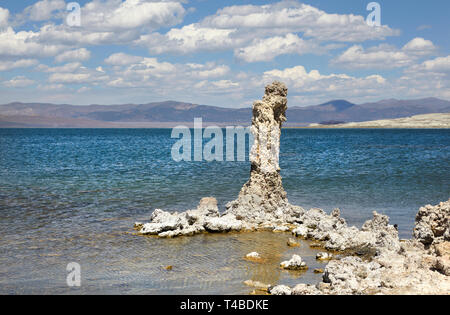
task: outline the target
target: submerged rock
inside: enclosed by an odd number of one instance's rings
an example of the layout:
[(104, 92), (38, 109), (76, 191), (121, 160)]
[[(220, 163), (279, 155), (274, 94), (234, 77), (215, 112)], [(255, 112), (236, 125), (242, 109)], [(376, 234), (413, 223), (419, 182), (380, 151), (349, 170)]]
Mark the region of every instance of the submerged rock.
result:
[(270, 285), (269, 284), (265, 284), (261, 282), (257, 281), (250, 280), (246, 280), (245, 282), (244, 280), (244, 284), (248, 286), (253, 287), (259, 290), (264, 291), (268, 291), (270, 287)]
[(258, 252), (252, 252), (248, 254), (244, 257), (248, 260), (256, 262), (262, 262), (263, 260), (261, 256)]
[(300, 243), (295, 240), (296, 239), (290, 238), (289, 239), (287, 243), (288, 246), (291, 247), (299, 247), (300, 245)]

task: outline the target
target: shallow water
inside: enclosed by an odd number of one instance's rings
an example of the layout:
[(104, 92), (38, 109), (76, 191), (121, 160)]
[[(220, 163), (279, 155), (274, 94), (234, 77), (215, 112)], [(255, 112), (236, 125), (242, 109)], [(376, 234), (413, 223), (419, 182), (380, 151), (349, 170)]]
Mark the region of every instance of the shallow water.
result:
[[(264, 232), (223, 235), (205, 235), (169, 240), (135, 236), (132, 227), (134, 221), (146, 221), (153, 209), (180, 210), (194, 208), (202, 196), (216, 196), (221, 208), (236, 197), (249, 172), (249, 162), (173, 162), (169, 152), (175, 140), (170, 138), (170, 130), (158, 129), (144, 130), (0, 129), (0, 293), (232, 293), (248, 293), (253, 290), (242, 283), (248, 279), (271, 283), (294, 284), (300, 282), (315, 282), (322, 276), (313, 274), (313, 269), (324, 264), (314, 261), (316, 250), (310, 250), (306, 241), (300, 248), (289, 248), (285, 245), (289, 235)], [(435, 204), (450, 197), (450, 130), (295, 130), (287, 129), (282, 132), (281, 163), (284, 185), (291, 202), (304, 207), (320, 207), (328, 211), (338, 206), (350, 224), (360, 225), (371, 216), (371, 211), (375, 210), (390, 215), (392, 223), (398, 223), (401, 237), (410, 237), (415, 215), (419, 207), (428, 203)], [(281, 260), (288, 259), (294, 253), (299, 253), (311, 268), (305, 273), (282, 272), (278, 267)], [(66, 284), (66, 265), (72, 261), (80, 263), (82, 270), (82, 286), (78, 289), (69, 289)], [(265, 264), (246, 262), (242, 256), (256, 250), (268, 258)], [(162, 267), (173, 264), (173, 270), (167, 271)]]

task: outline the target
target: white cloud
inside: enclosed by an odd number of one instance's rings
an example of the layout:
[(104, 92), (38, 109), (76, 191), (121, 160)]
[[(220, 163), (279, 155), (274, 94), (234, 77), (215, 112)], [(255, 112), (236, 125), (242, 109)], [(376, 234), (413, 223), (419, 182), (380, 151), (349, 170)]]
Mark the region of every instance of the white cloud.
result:
[(222, 77), (229, 73), (230, 72), (230, 68), (229, 67), (225, 65), (215, 66), (215, 64), (211, 64), (211, 65), (202, 66), (198, 71), (192, 71), (191, 73), (192, 77), (201, 79), (203, 78), (208, 79), (213, 78)]
[(185, 14), (185, 10), (180, 2), (172, 1), (151, 2), (143, 0), (128, 0), (124, 1), (108, 0), (103, 2), (97, 1), (93, 1), (86, 4), (82, 9), (83, 14), (82, 27), (96, 30), (109, 31), (113, 31), (130, 29), (134, 29), (145, 26), (156, 28), (163, 26), (169, 26), (177, 24), (181, 22)]
[(143, 57), (129, 55), (124, 53), (116, 53), (109, 56), (109, 57), (105, 59), (105, 63), (112, 65), (121, 66), (133, 64), (138, 63), (144, 59)]
[[(152, 87), (161, 92), (168, 93), (178, 91), (183, 91), (190, 86), (200, 86), (203, 84), (212, 84), (218, 88), (222, 88), (230, 82), (223, 78), (230, 74), (230, 68), (226, 65), (219, 65), (214, 62), (210, 62), (203, 64), (190, 63), (184, 64), (174, 64), (167, 62), (162, 62), (155, 58), (150, 58), (130, 55), (123, 53), (116, 53), (105, 59), (105, 63), (111, 65), (114, 73), (108, 85), (113, 87), (130, 88), (148, 88)], [(216, 80), (212, 83), (208, 80)]]
[(413, 54), (421, 56), (433, 54), (437, 49), (437, 47), (429, 40), (425, 40), (424, 38), (418, 37), (412, 40), (405, 45), (402, 49), (402, 50), (411, 54)]
[(142, 35), (139, 39), (134, 42), (137, 45), (147, 46), (152, 54), (161, 54), (169, 52), (176, 53), (183, 53), (183, 54), (200, 51), (213, 51), (230, 49), (244, 43), (246, 41), (239, 38), (235, 38), (231, 35), (237, 30), (219, 29), (204, 27), (197, 24), (191, 24), (178, 29), (174, 28), (172, 29), (164, 35), (158, 33), (154, 33), (146, 35)]
[(55, 11), (65, 10), (66, 5), (64, 0), (43, 0), (35, 3), (25, 8), (23, 12), (16, 17), (17, 20), (22, 23), (28, 21), (39, 21), (50, 20), (54, 15)]
[(0, 29), (8, 26), (9, 12), (9, 10), (4, 8), (0, 7)]
[(331, 64), (341, 67), (351, 69), (388, 69), (405, 67), (413, 64), (419, 57), (432, 54), (436, 51), (436, 48), (431, 41), (420, 38), (415, 38), (399, 49), (390, 45), (382, 44), (378, 46), (370, 48), (366, 50), (360, 45), (355, 45), (349, 48), (336, 58), (331, 61)]
[(445, 56), (447, 57), (439, 57), (432, 60), (428, 60), (422, 63), (423, 64), (419, 67), (427, 71), (440, 72), (450, 72), (450, 56)]
[(17, 76), (10, 80), (6, 81), (3, 82), (3, 85), (7, 87), (14, 88), (26, 87), (34, 84), (36, 82), (33, 80), (29, 79), (24, 76)]
[(50, 67), (44, 64), (40, 64), (36, 69), (36, 70), (44, 72), (53, 73), (69, 73), (74, 72), (82, 68), (82, 64), (78, 62), (73, 62), (75, 63), (68, 63), (61, 66), (54, 67)]
[(96, 69), (91, 69), (84, 66), (80, 62), (75, 62), (56, 67), (50, 67), (46, 65), (39, 65), (36, 70), (49, 73), (48, 82), (51, 84), (83, 84), (87, 83), (92, 84), (98, 84), (102, 82), (109, 80), (109, 76), (99, 67)]
[(312, 70), (308, 73), (303, 66), (298, 66), (291, 68), (287, 68), (283, 70), (276, 69), (264, 72), (263, 77), (263, 82), (267, 83), (275, 79), (284, 81), (290, 88), (290, 92), (294, 94), (301, 94), (306, 93), (323, 95), (323, 93), (327, 93), (327, 98), (344, 97), (352, 96), (353, 97), (374, 93), (386, 85), (386, 79), (379, 75), (372, 75), (364, 77), (353, 77), (346, 74), (335, 74), (323, 75), (317, 70)]
[(181, 22), (186, 12), (182, 4), (178, 1), (170, 1), (122, 0), (109, 0), (101, 1), (95, 0), (85, 4), (81, 9), (82, 16), (80, 27), (69, 27), (65, 23), (57, 25), (53, 24), (47, 24), (42, 26), (40, 32), (39, 40), (49, 43), (56, 43), (68, 45), (92, 45), (115, 44), (126, 44), (138, 39), (141, 34), (164, 27), (169, 27), (177, 24)]
[[(280, 54), (295, 53), (302, 50), (315, 52), (306, 44), (312, 44), (298, 37), (295, 33), (303, 33), (303, 38), (312, 38), (318, 41), (351, 42), (360, 42), (368, 40), (380, 40), (390, 36), (398, 35), (400, 33), (386, 26), (373, 28), (366, 24), (364, 17), (352, 15), (329, 14), (309, 5), (301, 4), (295, 1), (283, 1), (278, 3), (266, 5), (239, 5), (227, 7), (218, 10), (216, 14), (206, 17), (200, 22), (169, 30), (166, 34), (155, 33), (142, 35), (134, 44), (146, 46), (151, 53), (160, 54), (169, 52), (186, 54), (201, 51), (214, 51), (235, 49), (238, 58), (249, 61), (268, 61)], [(270, 45), (274, 45), (281, 49), (279, 54), (275, 48), (270, 49)], [(268, 53), (268, 57), (264, 56), (264, 51)]]
[(404, 71), (407, 75), (419, 77), (422, 76), (427, 76), (431, 74), (435, 74), (444, 77), (446, 76), (448, 80), (450, 76), (450, 55), (445, 57), (438, 57), (434, 59), (424, 61), (420, 64), (414, 65)]
[(239, 59), (249, 62), (270, 61), (279, 55), (290, 54), (296, 54), (300, 55), (308, 53), (319, 53), (324, 50), (318, 47), (318, 45), (313, 42), (304, 40), (294, 34), (289, 33), (283, 37), (279, 36), (262, 39), (258, 39), (248, 46), (240, 49), (235, 49), (235, 56)]
[(403, 89), (398, 92), (404, 93), (413, 97), (421, 97), (430, 96), (450, 99), (450, 55), (445, 57), (439, 57), (425, 61), (419, 64), (414, 65), (406, 69), (401, 77), (395, 83)]
[(300, 32), (304, 33), (306, 37), (311, 37), (323, 40), (341, 41), (346, 42), (363, 41), (371, 39), (383, 39), (389, 36), (397, 35), (398, 31), (393, 30), (386, 26), (382, 26), (374, 28), (367, 25), (363, 16), (356, 16), (352, 14), (329, 14), (312, 6), (293, 1), (283, 1), (278, 3), (265, 5), (239, 5), (227, 7), (220, 10), (215, 14), (204, 19), (202, 24), (221, 29), (231, 29), (235, 28), (244, 29), (262, 29), (269, 32)]
[(77, 49), (64, 52), (55, 57), (55, 61), (61, 63), (59, 62), (76, 61), (84, 61), (89, 60), (91, 55), (90, 51), (84, 48), (79, 48), (81, 49)]
[(24, 68), (32, 66), (37, 64), (39, 62), (35, 59), (19, 59), (21, 60), (11, 61), (0, 61), (0, 71), (6, 71), (18, 68)]
[(38, 42), (39, 34), (32, 31), (21, 31), (16, 33), (11, 27), (9, 27), (0, 33), (0, 56), (10, 56), (33, 57), (47, 57), (56, 55), (66, 49), (68, 47), (58, 44), (47, 44)]

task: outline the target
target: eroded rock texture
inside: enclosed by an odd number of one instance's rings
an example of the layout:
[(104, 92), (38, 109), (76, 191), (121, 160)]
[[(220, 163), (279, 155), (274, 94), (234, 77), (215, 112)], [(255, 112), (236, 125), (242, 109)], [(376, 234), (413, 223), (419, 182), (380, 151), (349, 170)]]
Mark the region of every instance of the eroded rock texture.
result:
[(236, 218), (248, 222), (260, 224), (265, 222), (282, 221), (288, 221), (288, 217), (294, 215), (302, 210), (289, 204), (286, 193), (282, 185), (282, 179), (280, 173), (279, 160), (280, 138), (282, 125), (286, 118), (285, 114), (287, 107), (287, 88), (282, 82), (275, 82), (265, 87), (265, 95), (261, 101), (255, 101), (253, 105), (253, 116), (251, 129), (254, 139), (254, 143), (251, 149), (250, 156), (251, 167), (250, 178), (247, 183), (243, 186), (237, 199), (227, 204), (227, 212), (236, 216)]
[(414, 237), (428, 247), (433, 244), (438, 244), (444, 241), (450, 241), (450, 200), (446, 202), (442, 202), (435, 206), (429, 205), (420, 208), (416, 218), (416, 224), (414, 230)]
[(421, 208), (417, 216), (415, 230), (415, 239), (400, 241), (396, 229), (389, 222), (388, 217), (374, 212), (374, 217), (365, 223), (360, 230), (353, 227), (347, 227), (336, 209), (330, 216), (325, 215), (320, 209), (311, 209), (302, 218), (302, 223), (292, 231), (295, 235), (306, 238), (323, 240), (325, 249), (342, 250), (349, 254), (336, 259), (331, 260), (324, 270), (323, 280), (316, 285), (300, 284), (291, 289), (284, 286), (279, 290), (275, 287), (272, 294), (298, 294), (303, 295), (328, 294), (450, 294), (450, 242), (447, 241), (446, 234), (448, 230), (448, 206), (450, 202), (443, 202), (435, 206), (426, 206)]

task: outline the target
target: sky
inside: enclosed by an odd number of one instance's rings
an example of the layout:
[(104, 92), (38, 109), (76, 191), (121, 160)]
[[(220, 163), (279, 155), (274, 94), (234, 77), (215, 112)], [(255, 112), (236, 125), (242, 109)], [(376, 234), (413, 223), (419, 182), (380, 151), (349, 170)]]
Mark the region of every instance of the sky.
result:
[[(380, 10), (366, 10), (371, 1), (353, 0), (266, 1), (168, 0), (85, 0), (76, 2), (80, 9), (67, 10), (69, 1), (57, 0), (28, 1), (0, 0), (0, 104), (17, 101), (83, 105), (96, 104), (140, 104), (170, 100), (235, 108), (248, 107), (263, 94), (264, 85), (274, 80), (284, 81), (289, 88), (289, 106), (304, 106), (320, 104), (335, 99), (345, 99), (356, 104), (391, 98), (410, 99), (432, 97), (450, 100), (450, 57), (449, 22), (450, 2), (446, 0), (419, 1), (415, 0), (377, 0)], [(379, 13), (381, 25), (367, 23), (367, 15)]]

